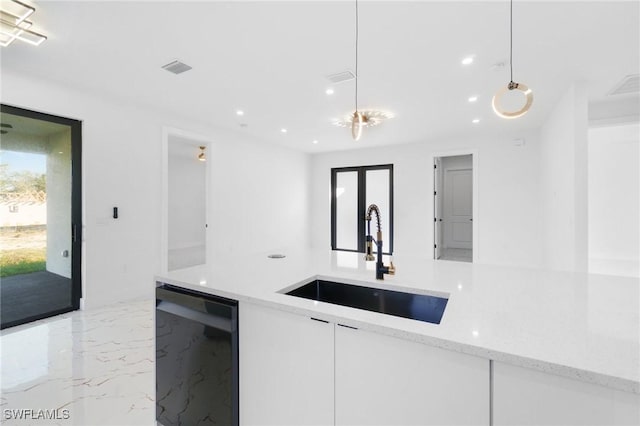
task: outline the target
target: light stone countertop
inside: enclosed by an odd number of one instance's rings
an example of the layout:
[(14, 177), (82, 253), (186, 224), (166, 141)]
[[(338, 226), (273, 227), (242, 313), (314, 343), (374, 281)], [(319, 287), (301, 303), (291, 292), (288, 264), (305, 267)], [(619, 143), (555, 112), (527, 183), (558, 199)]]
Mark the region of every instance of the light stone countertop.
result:
[[(297, 249), (284, 251), (285, 259), (270, 259), (264, 254), (216, 259), (209, 264), (174, 271), (156, 277), (156, 281), (243, 301), (254, 303), (469, 354), (634, 393), (640, 394), (640, 279), (632, 278), (431, 260), (425, 257), (411, 256), (393, 256), (397, 271), (395, 276), (385, 275), (384, 281), (375, 281), (374, 262), (364, 262), (361, 254), (355, 253)], [(289, 296), (279, 292), (306, 282), (316, 277), (355, 284), (413, 292), (448, 296), (449, 300), (440, 324), (434, 324)]]

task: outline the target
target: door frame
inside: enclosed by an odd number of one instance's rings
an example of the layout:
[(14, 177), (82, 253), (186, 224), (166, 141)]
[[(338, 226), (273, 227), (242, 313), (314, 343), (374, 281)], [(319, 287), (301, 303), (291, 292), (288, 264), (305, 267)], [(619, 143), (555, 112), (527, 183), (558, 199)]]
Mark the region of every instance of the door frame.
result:
[[(479, 157), (477, 149), (459, 149), (461, 150), (440, 151), (432, 152), (429, 157), (430, 170), (434, 168), (436, 158), (466, 155), (472, 155), (472, 211), (473, 223), (472, 230), (472, 262), (476, 263), (479, 258), (478, 245), (478, 226), (480, 222), (480, 218), (478, 214), (478, 169)], [(432, 181), (431, 185), (433, 197), (429, 197), (431, 201), (431, 210), (435, 215), (435, 203), (436, 193), (434, 173), (430, 173)], [(435, 225), (432, 230), (431, 258), (435, 260), (436, 253), (435, 244), (436, 244)]]
[[(169, 248), (169, 181), (168, 169), (169, 161), (169, 141), (170, 137), (177, 137), (197, 141), (201, 146), (205, 146), (205, 151), (207, 156), (207, 160), (205, 166), (205, 186), (206, 198), (205, 202), (206, 214), (205, 212), (206, 223), (212, 223), (210, 218), (211, 206), (210, 207), (211, 198), (209, 194), (211, 177), (212, 142), (211, 138), (190, 131), (168, 126), (162, 126), (162, 176), (161, 180), (162, 190), (160, 244), (161, 254), (160, 271), (165, 274), (169, 272), (168, 267), (169, 258), (168, 254)], [(205, 230), (205, 260), (212, 249), (210, 238), (209, 226)]]
[(71, 226), (72, 230), (71, 243), (71, 279), (72, 283), (71, 294), (71, 307), (52, 311), (3, 326), (4, 328), (26, 323), (76, 310), (81, 309), (83, 291), (82, 266), (83, 227), (82, 214), (83, 210), (82, 189), (82, 121), (27, 109), (2, 103), (0, 107), (1, 112), (33, 119), (65, 125), (70, 127), (71, 139), (71, 169), (72, 177), (71, 200)]

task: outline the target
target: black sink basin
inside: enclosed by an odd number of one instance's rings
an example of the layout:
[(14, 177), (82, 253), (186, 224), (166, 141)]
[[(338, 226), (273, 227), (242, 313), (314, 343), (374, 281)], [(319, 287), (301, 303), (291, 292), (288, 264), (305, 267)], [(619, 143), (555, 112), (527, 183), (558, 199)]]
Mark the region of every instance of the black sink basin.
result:
[(285, 294), (303, 298), (345, 306), (437, 324), (439, 324), (448, 301), (447, 298), (367, 287), (322, 280), (315, 280), (285, 293)]

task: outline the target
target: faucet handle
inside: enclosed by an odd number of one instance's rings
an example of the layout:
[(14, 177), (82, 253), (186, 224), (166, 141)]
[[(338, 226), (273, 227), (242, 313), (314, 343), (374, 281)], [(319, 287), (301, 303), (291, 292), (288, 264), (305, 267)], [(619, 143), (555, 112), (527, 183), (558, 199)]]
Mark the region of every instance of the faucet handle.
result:
[(396, 269), (393, 263), (393, 261), (390, 261), (390, 264), (388, 268), (388, 274), (393, 275), (395, 275)]

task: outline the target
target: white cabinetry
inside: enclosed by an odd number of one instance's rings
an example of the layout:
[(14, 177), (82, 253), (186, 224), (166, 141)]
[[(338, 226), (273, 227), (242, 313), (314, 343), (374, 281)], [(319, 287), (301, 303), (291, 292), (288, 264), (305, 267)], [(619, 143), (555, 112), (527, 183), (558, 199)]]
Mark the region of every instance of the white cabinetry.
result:
[(483, 359), (400, 339), (314, 320), (307, 316), (297, 315), (242, 302), (239, 309), (240, 369), (240, 422), (243, 426), (266, 425), (471, 425), (489, 425), (489, 361)]
[(493, 417), (495, 426), (511, 425), (640, 425), (640, 395), (618, 391), (613, 389), (497, 362), (493, 364)]
[(309, 318), (241, 302), (239, 308), (240, 424), (244, 426), (267, 425), (331, 425), (334, 421), (334, 378), (334, 325), (313, 320)]
[(432, 347), (427, 345), (364, 331), (337, 326), (335, 330), (335, 375), (336, 425), (342, 426), (353, 425), (489, 425), (489, 381), (490, 373), (488, 360)]

